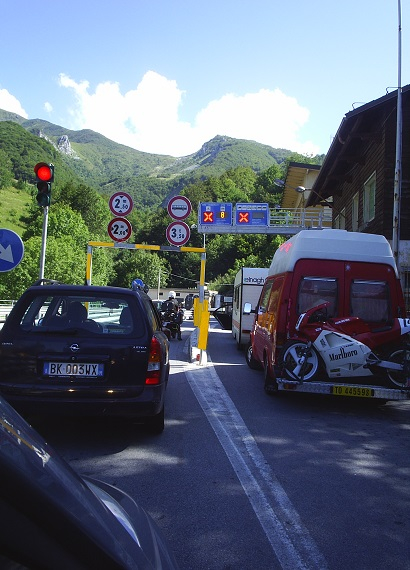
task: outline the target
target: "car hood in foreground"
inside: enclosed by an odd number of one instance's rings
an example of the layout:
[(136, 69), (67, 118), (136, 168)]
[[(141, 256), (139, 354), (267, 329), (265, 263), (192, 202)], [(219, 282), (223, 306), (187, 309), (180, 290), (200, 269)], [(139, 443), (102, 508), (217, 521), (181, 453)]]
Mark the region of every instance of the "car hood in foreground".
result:
[(80, 477), (9, 404), (0, 398), (0, 515), (2, 522), (0, 537), (0, 552), (6, 559), (17, 561), (29, 568), (34, 567), (67, 569), (177, 569), (177, 565), (154, 521), (149, 516), (133, 499), (118, 489), (99, 481)]

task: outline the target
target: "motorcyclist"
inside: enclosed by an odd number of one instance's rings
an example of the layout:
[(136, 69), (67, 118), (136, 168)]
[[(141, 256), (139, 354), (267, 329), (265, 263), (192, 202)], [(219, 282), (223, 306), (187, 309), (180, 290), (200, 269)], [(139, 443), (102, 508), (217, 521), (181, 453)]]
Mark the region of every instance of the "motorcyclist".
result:
[(177, 332), (177, 336), (178, 340), (182, 340), (181, 333), (181, 327), (183, 316), (182, 311), (176, 299), (176, 293), (170, 290), (168, 300), (164, 301), (162, 305), (162, 310), (166, 316), (170, 316), (173, 320), (178, 326)]

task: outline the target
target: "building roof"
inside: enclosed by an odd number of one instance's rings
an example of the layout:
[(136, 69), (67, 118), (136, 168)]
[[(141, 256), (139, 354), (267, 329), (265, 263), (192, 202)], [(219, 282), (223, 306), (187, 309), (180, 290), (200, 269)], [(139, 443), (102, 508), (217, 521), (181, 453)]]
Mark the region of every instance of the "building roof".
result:
[[(346, 113), (331, 144), (313, 188), (314, 192), (309, 196), (307, 204), (312, 205), (320, 202), (320, 197), (327, 198), (338, 193), (338, 187), (341, 183), (351, 181), (350, 172), (359, 161), (364, 163), (366, 150), (369, 143), (381, 139), (382, 133), (377, 128), (376, 118), (387, 111), (396, 113), (397, 101), (397, 88), (396, 90)], [(402, 94), (410, 93), (410, 84), (402, 88)]]

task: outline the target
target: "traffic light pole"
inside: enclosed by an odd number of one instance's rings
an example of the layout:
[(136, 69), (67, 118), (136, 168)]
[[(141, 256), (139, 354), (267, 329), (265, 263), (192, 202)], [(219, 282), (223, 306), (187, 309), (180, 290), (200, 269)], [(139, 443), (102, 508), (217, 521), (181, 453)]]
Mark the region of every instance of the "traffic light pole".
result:
[(48, 219), (48, 213), (49, 207), (45, 206), (43, 209), (43, 216), (42, 239), (41, 249), (40, 262), (40, 266), (39, 279), (43, 279), (44, 277), (45, 258), (46, 250), (47, 235)]

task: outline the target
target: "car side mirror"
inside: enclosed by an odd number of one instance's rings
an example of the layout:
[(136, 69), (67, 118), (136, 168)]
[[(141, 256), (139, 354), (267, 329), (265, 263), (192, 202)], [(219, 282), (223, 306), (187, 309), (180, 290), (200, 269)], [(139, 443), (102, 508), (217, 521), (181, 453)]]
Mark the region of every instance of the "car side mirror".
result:
[(251, 303), (247, 302), (244, 305), (243, 310), (243, 314), (249, 315), (250, 314), (255, 313), (255, 310), (252, 309), (252, 307)]

